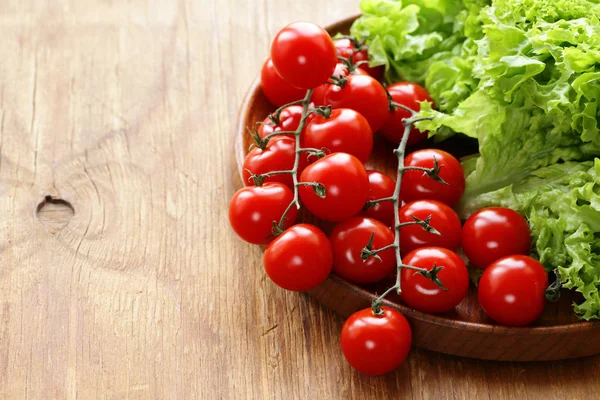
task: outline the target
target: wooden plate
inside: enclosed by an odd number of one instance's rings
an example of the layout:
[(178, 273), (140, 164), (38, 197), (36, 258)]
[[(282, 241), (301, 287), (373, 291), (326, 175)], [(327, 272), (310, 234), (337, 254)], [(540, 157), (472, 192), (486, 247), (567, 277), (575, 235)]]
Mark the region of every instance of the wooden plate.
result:
[[(408, 319), (413, 329), (413, 344), (419, 347), (439, 352), (472, 358), (507, 361), (534, 361), (576, 358), (600, 353), (600, 322), (581, 322), (573, 313), (571, 302), (577, 301), (576, 294), (565, 290), (559, 303), (548, 303), (542, 316), (535, 326), (516, 328), (497, 325), (486, 316), (478, 304), (476, 288), (472, 286), (467, 297), (453, 312), (440, 315), (430, 315), (412, 309), (402, 304), (397, 297), (390, 296), (383, 305), (400, 310)], [(326, 282), (309, 293), (326, 307), (345, 317), (360, 309), (369, 307), (376, 293), (380, 293), (394, 283), (390, 280), (373, 286), (358, 286), (332, 274)], [(241, 175), (241, 167), (251, 140), (245, 128), (263, 120), (275, 107), (270, 104), (260, 89), (260, 82), (258, 79), (252, 86), (242, 105), (237, 126), (235, 149), (238, 167)], [(387, 172), (390, 176), (395, 177), (395, 158), (391, 152), (392, 148), (381, 137), (377, 137), (373, 154), (366, 167)], [(476, 152), (476, 143), (463, 139), (454, 139), (443, 143), (440, 147), (460, 157)], [(333, 24), (327, 28), (330, 33), (347, 33), (356, 16)], [(303, 219), (318, 223), (327, 234), (332, 224), (321, 223), (304, 214)], [(431, 143), (425, 143), (427, 147), (436, 147)]]

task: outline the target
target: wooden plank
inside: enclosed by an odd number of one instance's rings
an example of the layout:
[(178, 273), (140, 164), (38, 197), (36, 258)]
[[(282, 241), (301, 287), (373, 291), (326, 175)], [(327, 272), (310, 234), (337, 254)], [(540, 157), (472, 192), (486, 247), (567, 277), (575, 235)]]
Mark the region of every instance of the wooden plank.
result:
[[(233, 161), (233, 132), (238, 105), (266, 56), (270, 39), (283, 24), (299, 18), (325, 24), (358, 12), (357, 1), (227, 0), (133, 0), (126, 2), (91, 0), (52, 2), (6, 0), (0, 6), (0, 182), (0, 398), (112, 399), (313, 398), (504, 398), (598, 398), (596, 378), (600, 371), (598, 358), (550, 364), (502, 364), (471, 361), (416, 350), (397, 373), (381, 378), (367, 378), (353, 371), (344, 361), (337, 344), (342, 322), (306, 296), (280, 291), (266, 279), (261, 266), (261, 249), (240, 243), (227, 226), (226, 204), (239, 185)], [(35, 212), (48, 195), (72, 205), (50, 203)]]

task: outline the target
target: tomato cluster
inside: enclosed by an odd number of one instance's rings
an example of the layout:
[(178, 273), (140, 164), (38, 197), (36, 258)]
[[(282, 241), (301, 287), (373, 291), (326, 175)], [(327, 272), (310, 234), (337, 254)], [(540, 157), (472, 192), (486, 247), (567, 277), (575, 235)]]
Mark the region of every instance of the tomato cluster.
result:
[[(414, 125), (419, 119), (420, 102), (432, 100), (425, 89), (413, 83), (398, 82), (385, 88), (380, 82), (383, 68), (368, 66), (368, 49), (356, 39), (344, 37), (334, 41), (325, 30), (313, 24), (302, 22), (289, 25), (279, 32), (272, 43), (271, 56), (264, 64), (261, 76), (263, 93), (278, 109), (265, 118), (254, 135), (256, 143), (245, 159), (243, 177), (245, 187), (235, 194), (229, 206), (229, 221), (237, 234), (248, 243), (267, 245), (263, 261), (266, 273), (274, 283), (287, 290), (308, 291), (323, 283), (332, 272), (352, 282), (369, 285), (396, 274), (396, 284), (373, 303), (373, 307), (357, 312), (346, 321), (341, 334), (342, 351), (350, 364), (363, 373), (376, 375), (389, 372), (401, 364), (409, 352), (412, 336), (409, 324), (402, 313), (381, 305), (385, 295), (395, 290), (409, 307), (428, 313), (442, 313), (452, 311), (467, 295), (470, 277), (464, 260), (456, 253), (461, 245), (467, 258), (478, 268), (485, 269), (479, 285), (479, 299), (484, 310), (494, 320), (507, 325), (527, 324), (538, 318), (543, 308), (547, 277), (542, 265), (529, 257), (530, 234), (527, 222), (517, 213), (509, 209), (491, 208), (474, 213), (463, 227), (453, 207), (459, 203), (465, 189), (464, 173), (459, 161), (449, 153), (435, 149), (416, 150), (405, 157), (405, 146), (426, 140), (428, 132), (420, 132)], [(396, 181), (382, 172), (365, 169), (373, 148), (374, 134), (379, 132), (395, 145), (399, 163)], [(328, 236), (319, 226), (295, 222), (301, 205), (320, 220), (336, 223)]]

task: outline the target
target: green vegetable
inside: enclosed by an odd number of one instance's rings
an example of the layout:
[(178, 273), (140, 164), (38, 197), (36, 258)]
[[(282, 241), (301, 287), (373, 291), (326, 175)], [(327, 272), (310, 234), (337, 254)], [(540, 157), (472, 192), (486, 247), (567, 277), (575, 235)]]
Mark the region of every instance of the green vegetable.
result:
[(387, 66), (386, 78), (390, 81), (408, 80), (424, 84), (434, 100), (436, 111), (423, 102), (423, 114), (436, 116), (435, 120), (419, 123), (419, 128), (429, 130), (439, 141), (458, 133), (477, 138), (481, 155), (463, 162), (468, 186), (458, 212), (465, 217), (478, 208), (489, 205), (504, 205), (518, 210), (528, 217), (535, 239), (534, 253), (549, 270), (559, 267), (560, 277), (566, 286), (583, 293), (585, 301), (574, 309), (584, 319), (600, 318), (600, 232), (600, 207), (598, 181), (598, 161), (592, 166), (594, 158), (600, 154), (600, 0), (362, 0), (363, 15), (354, 25), (352, 33), (367, 40), (375, 63)]

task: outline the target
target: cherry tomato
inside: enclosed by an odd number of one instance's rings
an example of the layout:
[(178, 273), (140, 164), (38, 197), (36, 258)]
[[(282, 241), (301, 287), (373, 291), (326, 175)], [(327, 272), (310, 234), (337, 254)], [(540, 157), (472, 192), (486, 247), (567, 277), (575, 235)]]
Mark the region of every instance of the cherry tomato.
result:
[[(414, 83), (406, 82), (398, 82), (387, 87), (388, 91), (395, 102), (410, 108), (415, 111), (420, 111), (420, 101), (426, 101), (433, 102), (427, 91), (422, 87)], [(411, 114), (407, 111), (397, 107), (394, 111), (389, 111), (389, 117), (381, 129), (382, 134), (390, 141), (396, 144), (400, 143), (403, 135), (405, 127), (402, 121), (405, 118), (410, 118)], [(419, 129), (413, 126), (408, 140), (407, 145), (412, 145), (427, 139), (428, 132), (421, 133)]]
[(365, 262), (361, 257), (362, 250), (366, 247), (372, 234), (374, 235), (372, 250), (378, 250), (394, 243), (394, 235), (391, 230), (379, 221), (363, 217), (355, 217), (342, 222), (335, 227), (330, 236), (334, 256), (333, 271), (338, 275), (343, 278), (356, 283), (371, 283), (378, 282), (392, 273), (397, 268), (394, 248), (376, 254), (381, 258), (370, 257)]
[[(331, 85), (332, 84), (326, 83), (319, 86), (314, 89), (313, 94), (311, 98), (315, 106), (326, 106), (325, 100), (325, 96), (326, 92)], [(332, 76), (339, 77), (341, 76), (346, 77), (350, 74), (348, 67), (342, 63), (338, 63)], [(369, 75), (364, 70), (360, 68), (356, 68), (352, 73), (358, 75)]]
[(280, 77), (293, 86), (304, 89), (314, 88), (326, 82), (332, 75), (338, 60), (333, 42), (329, 34), (322, 28), (312, 23), (304, 22), (295, 22), (285, 27), (277, 34), (272, 43), (271, 50), (271, 56), (275, 69)]
[(373, 146), (373, 135), (368, 122), (362, 115), (351, 109), (336, 109), (331, 112), (328, 118), (320, 115), (316, 115), (305, 128), (304, 137), (304, 146), (309, 148), (326, 149), (330, 152), (342, 152), (350, 154), (354, 156), (364, 163), (368, 160), (371, 154)]
[[(394, 193), (396, 182), (388, 176), (378, 171), (367, 171), (369, 182), (369, 189), (368, 200), (375, 200), (392, 197)], [(387, 226), (392, 226), (394, 221), (394, 208), (393, 203), (388, 201), (375, 204), (363, 212), (362, 215), (379, 221), (383, 223)]]
[(454, 309), (463, 299), (467, 293), (469, 285), (469, 276), (467, 268), (461, 258), (455, 253), (447, 249), (438, 247), (423, 247), (412, 252), (402, 259), (403, 264), (426, 269), (430, 272), (435, 266), (444, 268), (436, 274), (446, 290), (440, 287), (430, 279), (411, 269), (405, 268), (401, 271), (402, 299), (409, 306), (420, 311), (430, 313), (442, 313)]
[(344, 153), (332, 153), (306, 167), (300, 177), (300, 182), (317, 182), (323, 184), (326, 190), (326, 195), (324, 199), (317, 195), (311, 186), (302, 185), (298, 188), (301, 199), (308, 210), (316, 216), (327, 221), (338, 222), (358, 214), (365, 205), (368, 193), (369, 183), (367, 173), (362, 163), (354, 156)]
[(456, 205), (460, 200), (465, 190), (465, 181), (464, 172), (458, 160), (447, 152), (435, 149), (426, 149), (413, 152), (406, 157), (404, 166), (411, 167), (434, 168), (434, 156), (440, 168), (439, 175), (448, 185), (436, 181), (422, 171), (414, 170), (408, 170), (404, 172), (401, 188), (401, 197), (406, 202), (423, 199), (427, 199), (440, 201), (452, 207)]
[(543, 311), (545, 302), (545, 290), (548, 285), (548, 278), (544, 267), (537, 261), (530, 257), (521, 255), (513, 255), (501, 259), (494, 262), (486, 268), (479, 282), (478, 293), (480, 305), (489, 317), (502, 324), (512, 326), (520, 326), (529, 324), (539, 318)]
[(499, 207), (493, 207), (480, 210), (471, 215), (464, 224), (462, 244), (464, 252), (472, 264), (482, 270), (495, 261), (506, 256), (519, 254), (528, 255), (530, 250), (531, 238), (528, 223), (522, 215), (511, 209)]
[(360, 113), (366, 118), (370, 125), (373, 132), (377, 132), (384, 124), (388, 116), (389, 103), (386, 92), (382, 85), (372, 77), (363, 75), (349, 75), (345, 84), (341, 87), (337, 85), (330, 85), (325, 94), (324, 100), (325, 104), (331, 105), (335, 108), (350, 108)]
[[(274, 171), (278, 171), (293, 170), (295, 159), (295, 140), (288, 137), (281, 137), (277, 136), (269, 140), (265, 150), (258, 148), (252, 149), (245, 159), (243, 165), (243, 179), (246, 186), (255, 185), (250, 174), (259, 175)], [(265, 178), (264, 182), (279, 182), (293, 189), (293, 180), (291, 175), (287, 174), (283, 175), (275, 175)], [(301, 157), (298, 170), (300, 174), (308, 163), (306, 157)]]
[(346, 359), (353, 368), (367, 375), (382, 375), (392, 371), (400, 366), (404, 361), (409, 353), (412, 341), (412, 334), (411, 329), (405, 317), (399, 311), (384, 307), (382, 316), (376, 316), (370, 308), (364, 309), (355, 313), (348, 318), (343, 326), (340, 339), (342, 351)]
[[(263, 138), (275, 132), (287, 132), (285, 131), (294, 132), (301, 123), (303, 107), (296, 105), (284, 108), (281, 112), (277, 123), (274, 123), (268, 115), (258, 129), (259, 136)], [(293, 134), (287, 137), (294, 138)]]
[(287, 290), (298, 291), (307, 291), (323, 283), (330, 274), (332, 266), (332, 252), (330, 243), (326, 235), (315, 226), (307, 224), (298, 224), (288, 229), (270, 244), (265, 251), (263, 261), (266, 273), (274, 283)]
[[(232, 227), (237, 234), (244, 240), (253, 244), (267, 244), (273, 240), (272, 233), (272, 225), (274, 221), (279, 222), (285, 210), (292, 201), (294, 196), (292, 191), (286, 186), (280, 183), (272, 182), (274, 183), (267, 183), (260, 187), (253, 186), (240, 189), (233, 197), (229, 206), (229, 220)], [(296, 208), (292, 207), (286, 217), (286, 225), (289, 226), (295, 222), (297, 214)]]
[(454, 251), (460, 246), (461, 240), (461, 223), (459, 218), (455, 212), (449, 207), (443, 203), (431, 200), (420, 200), (409, 203), (402, 207), (399, 211), (400, 223), (407, 223), (414, 222), (414, 217), (424, 221), (431, 215), (430, 225), (440, 233), (439, 235), (426, 231), (421, 225), (410, 225), (401, 227), (400, 232), (400, 241), (402, 254), (407, 254), (412, 251), (419, 248), (433, 246), (446, 248)]
[[(366, 46), (362, 46), (357, 49), (354, 42), (351, 40), (345, 38), (343, 39), (339, 39), (334, 42), (336, 49), (338, 55), (348, 60), (352, 57), (352, 62), (355, 63), (363, 61), (369, 61), (369, 55)], [(379, 80), (382, 78), (384, 71), (384, 66), (372, 67), (374, 68), (369, 67), (368, 63), (364, 63), (359, 66), (367, 73), (375, 79)]]
[(305, 95), (305, 90), (293, 86), (286, 82), (278, 75), (273, 66), (272, 59), (268, 58), (263, 65), (261, 72), (261, 85), (263, 93), (272, 104), (278, 107), (302, 99)]

